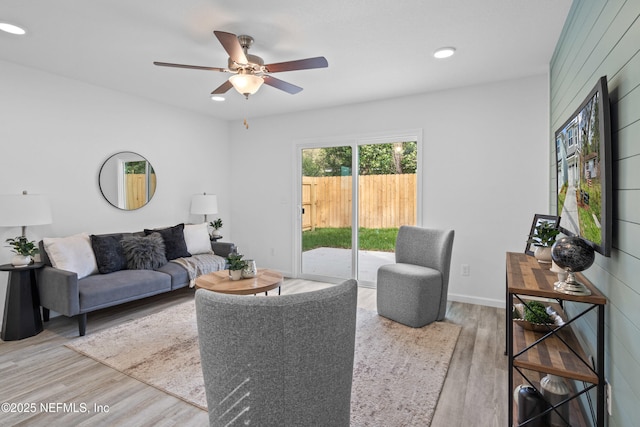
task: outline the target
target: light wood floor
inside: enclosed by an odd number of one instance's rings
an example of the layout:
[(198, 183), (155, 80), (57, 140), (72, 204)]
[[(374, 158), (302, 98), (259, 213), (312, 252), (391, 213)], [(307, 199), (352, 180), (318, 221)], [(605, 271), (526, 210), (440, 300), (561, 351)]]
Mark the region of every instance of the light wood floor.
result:
[[(77, 337), (77, 321), (63, 317), (56, 317), (46, 324), (43, 332), (34, 337), (18, 341), (0, 342), (0, 403), (9, 402), (11, 413), (3, 406), (0, 412), (0, 426), (96, 426), (100, 425), (117, 426), (208, 426), (207, 413), (189, 404), (68, 349), (64, 344)], [(507, 361), (504, 355), (504, 309), (450, 302), (445, 321), (461, 325), (462, 329), (432, 423), (432, 427), (475, 426), (505, 426), (507, 422)], [(163, 295), (88, 314), (87, 334), (156, 312), (193, 297), (193, 289), (184, 289)], [(310, 290), (329, 285), (296, 279), (286, 280), (282, 290), (283, 294)], [(375, 289), (359, 288), (358, 307), (376, 310)]]

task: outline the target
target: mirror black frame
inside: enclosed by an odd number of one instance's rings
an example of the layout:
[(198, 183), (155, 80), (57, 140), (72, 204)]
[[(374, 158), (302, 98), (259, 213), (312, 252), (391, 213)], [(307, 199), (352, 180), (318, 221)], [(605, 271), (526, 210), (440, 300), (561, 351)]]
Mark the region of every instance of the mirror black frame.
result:
[[(149, 203), (153, 197), (157, 188), (155, 170), (149, 161), (143, 156), (137, 153), (128, 151), (123, 151), (114, 154), (107, 158), (103, 163), (100, 169), (98, 177), (98, 182), (100, 190), (105, 200), (118, 209), (129, 211), (141, 208)], [(127, 175), (135, 175), (139, 184), (138, 187), (141, 191), (128, 191), (126, 181), (128, 181)], [(127, 172), (127, 163), (143, 163), (144, 173), (135, 173)], [(136, 165), (131, 165), (131, 167), (136, 167)]]

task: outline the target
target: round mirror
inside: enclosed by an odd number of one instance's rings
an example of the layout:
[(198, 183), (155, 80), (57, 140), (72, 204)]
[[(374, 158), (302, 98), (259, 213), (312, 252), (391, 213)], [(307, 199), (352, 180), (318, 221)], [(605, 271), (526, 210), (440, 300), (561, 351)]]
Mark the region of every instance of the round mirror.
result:
[(156, 185), (156, 175), (152, 166), (143, 156), (132, 152), (119, 152), (108, 158), (103, 164), (99, 173), (99, 186), (104, 197), (111, 205), (124, 210), (133, 210), (141, 208), (149, 202), (155, 193)]

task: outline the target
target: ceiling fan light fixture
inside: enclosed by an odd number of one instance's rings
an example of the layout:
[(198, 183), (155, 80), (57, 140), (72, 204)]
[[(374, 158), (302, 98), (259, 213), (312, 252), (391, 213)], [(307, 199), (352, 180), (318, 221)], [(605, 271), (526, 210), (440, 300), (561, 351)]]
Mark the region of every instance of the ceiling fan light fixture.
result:
[(442, 59), (450, 57), (454, 55), (456, 50), (454, 47), (445, 47), (438, 49), (434, 52), (433, 56), (438, 59)]
[(230, 77), (229, 81), (233, 86), (240, 94), (247, 95), (251, 95), (256, 93), (264, 82), (264, 80), (262, 77), (251, 74), (243, 73), (241, 72)]

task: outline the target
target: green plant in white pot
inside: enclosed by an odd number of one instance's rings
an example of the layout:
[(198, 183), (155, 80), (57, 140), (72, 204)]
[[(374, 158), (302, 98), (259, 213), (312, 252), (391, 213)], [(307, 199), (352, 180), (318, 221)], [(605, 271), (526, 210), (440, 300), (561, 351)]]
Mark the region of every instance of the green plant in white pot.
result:
[(237, 280), (241, 279), (243, 270), (247, 265), (246, 261), (242, 259), (244, 255), (235, 253), (230, 253), (227, 258), (227, 263), (231, 280)]
[(222, 228), (223, 224), (222, 220), (219, 218), (214, 221), (209, 223), (209, 224), (213, 229), (212, 233), (212, 237), (220, 237), (220, 233), (219, 229)]
[(551, 248), (555, 241), (559, 231), (554, 223), (545, 221), (538, 224), (534, 229), (534, 234), (529, 236), (528, 242), (536, 247), (534, 255), (538, 262), (550, 265), (552, 260), (551, 255)]
[(20, 237), (6, 239), (6, 242), (10, 244), (6, 247), (11, 247), (13, 252), (16, 254), (11, 261), (12, 265), (17, 266), (22, 266), (29, 265), (33, 261), (32, 257), (40, 252), (34, 241), (28, 241), (25, 236), (18, 236)]

